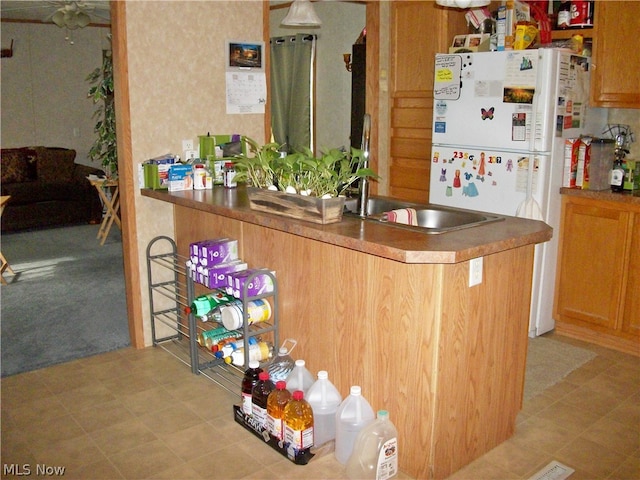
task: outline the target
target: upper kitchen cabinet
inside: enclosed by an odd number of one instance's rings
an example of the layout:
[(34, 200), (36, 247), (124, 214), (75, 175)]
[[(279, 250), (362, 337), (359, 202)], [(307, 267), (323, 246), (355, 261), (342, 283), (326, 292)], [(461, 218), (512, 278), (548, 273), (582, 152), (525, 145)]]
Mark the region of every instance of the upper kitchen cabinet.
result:
[(592, 72), (591, 102), (595, 106), (614, 108), (640, 108), (640, 52), (636, 47), (636, 42), (638, 31), (638, 20), (640, 16), (640, 1), (606, 1), (600, 0), (595, 3), (593, 38), (593, 60), (594, 68)]
[(391, 17), (390, 40), (391, 44), (390, 132), (389, 195), (398, 198), (421, 202), (428, 201), (432, 131), (433, 79), (435, 53), (447, 52), (453, 35), (468, 31), (463, 10), (439, 7), (432, 1), (393, 1), (391, 5)]

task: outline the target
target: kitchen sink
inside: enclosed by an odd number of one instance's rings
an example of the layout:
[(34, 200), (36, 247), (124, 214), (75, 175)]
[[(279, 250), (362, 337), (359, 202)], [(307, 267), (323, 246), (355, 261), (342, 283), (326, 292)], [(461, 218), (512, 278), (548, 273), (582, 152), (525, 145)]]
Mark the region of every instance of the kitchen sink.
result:
[[(393, 227), (409, 229), (415, 231), (431, 234), (444, 233), (465, 228), (469, 228), (503, 220), (504, 217), (487, 213), (447, 207), (430, 204), (420, 204), (384, 197), (377, 197), (373, 196), (368, 199), (367, 209), (368, 215), (364, 220), (380, 222)], [(417, 225), (388, 221), (386, 213), (391, 211), (408, 208), (415, 210), (416, 214)], [(357, 199), (349, 198), (345, 203), (345, 215), (357, 215)]]

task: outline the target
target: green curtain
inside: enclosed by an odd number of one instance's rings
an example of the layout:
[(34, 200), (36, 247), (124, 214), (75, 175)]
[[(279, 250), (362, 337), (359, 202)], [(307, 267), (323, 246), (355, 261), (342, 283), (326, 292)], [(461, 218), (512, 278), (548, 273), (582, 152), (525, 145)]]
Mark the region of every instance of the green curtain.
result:
[(294, 36), (274, 37), (270, 39), (271, 69), (271, 120), (273, 137), (275, 142), (285, 147), (289, 153), (305, 147), (313, 150), (313, 122), (314, 118), (313, 94), (315, 58), (316, 36), (309, 34), (298, 34)]

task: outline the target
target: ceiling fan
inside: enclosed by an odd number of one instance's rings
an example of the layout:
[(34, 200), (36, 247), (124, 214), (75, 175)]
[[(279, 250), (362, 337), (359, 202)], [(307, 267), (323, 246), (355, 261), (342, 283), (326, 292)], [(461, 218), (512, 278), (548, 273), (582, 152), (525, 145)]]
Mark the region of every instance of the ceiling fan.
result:
[(79, 1), (63, 0), (41, 1), (3, 1), (0, 5), (2, 9), (2, 18), (8, 18), (26, 20), (35, 20), (46, 23), (52, 22), (59, 27), (71, 30), (87, 27), (91, 22), (110, 23), (109, 1), (89, 0)]

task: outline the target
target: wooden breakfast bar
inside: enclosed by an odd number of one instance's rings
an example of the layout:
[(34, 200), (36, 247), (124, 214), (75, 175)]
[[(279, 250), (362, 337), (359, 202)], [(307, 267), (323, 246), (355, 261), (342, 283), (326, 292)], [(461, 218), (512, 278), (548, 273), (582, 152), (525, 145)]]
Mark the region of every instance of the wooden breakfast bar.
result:
[[(321, 225), (250, 210), (245, 188), (227, 189), (170, 192), (143, 189), (142, 196), (174, 204), (175, 234), (179, 254), (187, 256), (190, 242), (211, 238), (226, 237), (238, 239), (241, 258), (251, 266), (275, 270), (279, 287), (280, 337), (297, 339), (296, 358), (304, 358), (309, 371), (328, 370), (331, 380), (345, 397), (351, 385), (359, 385), (374, 409), (387, 409), (399, 433), (400, 469), (415, 478), (444, 478), (509, 438), (515, 430), (516, 417), (522, 405), (534, 246), (551, 238), (552, 229), (542, 222), (511, 217), (489, 224), (432, 236), (346, 215), (340, 223)], [(483, 257), (482, 283), (469, 288), (470, 259)]]

